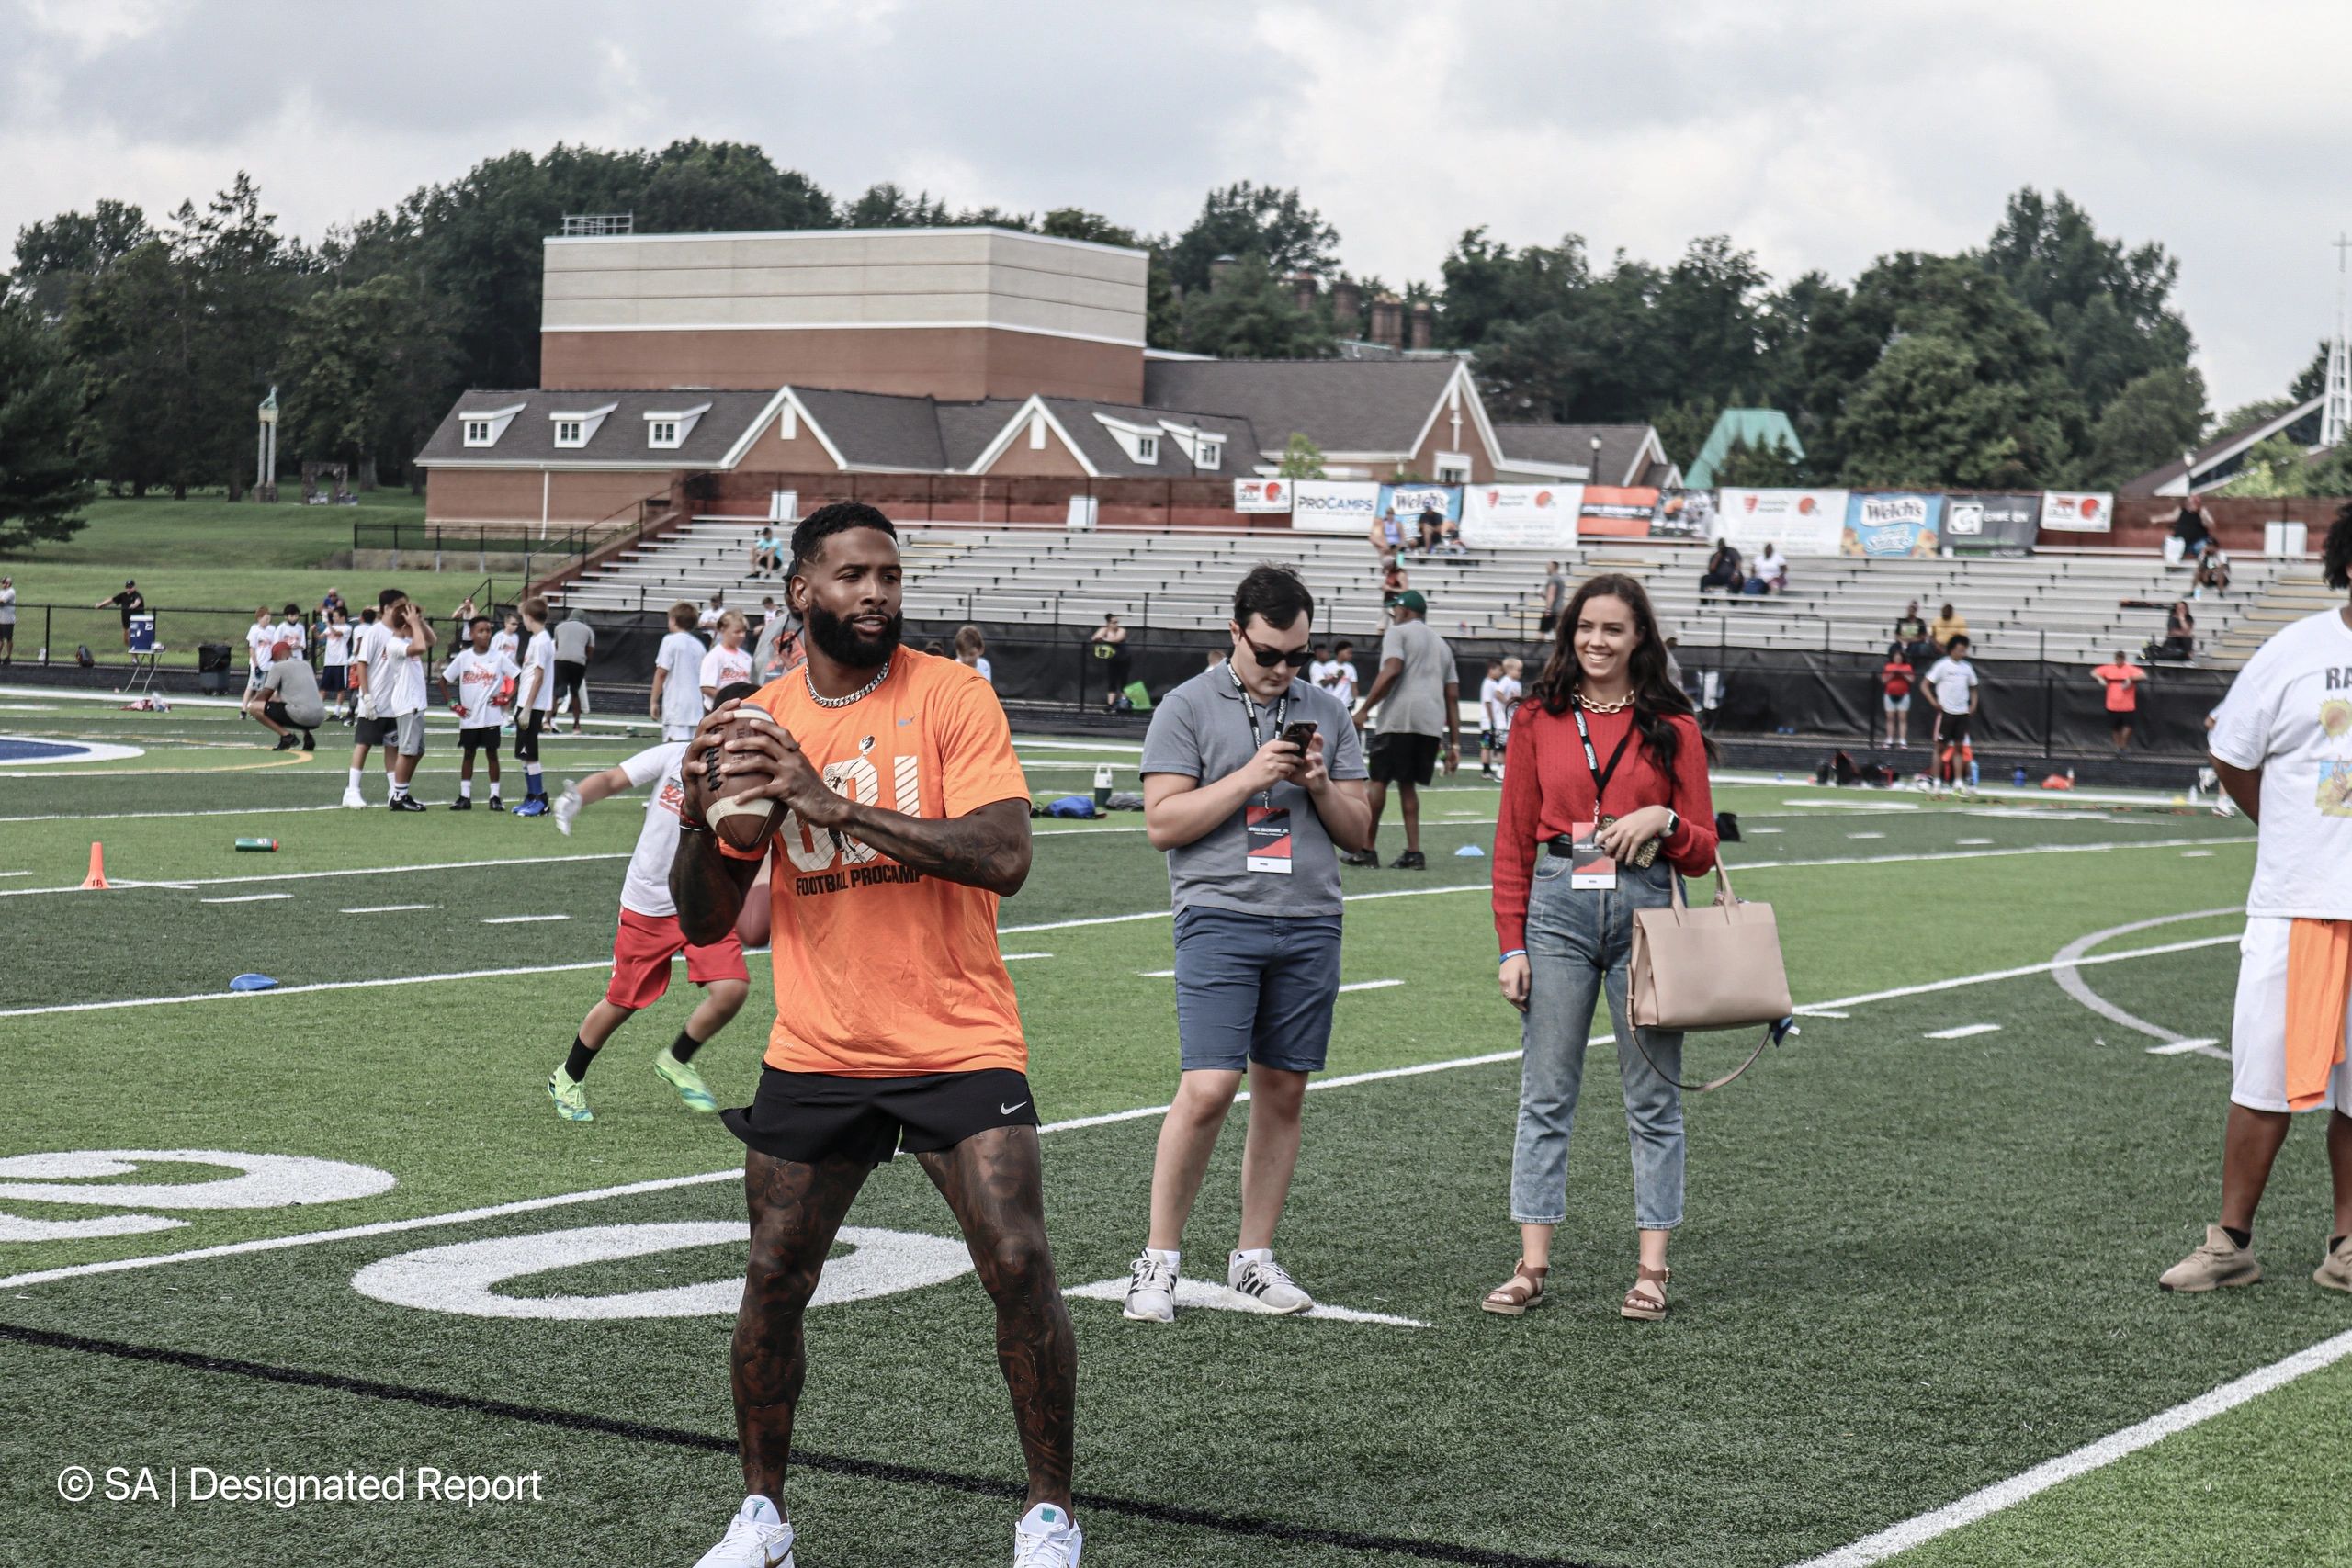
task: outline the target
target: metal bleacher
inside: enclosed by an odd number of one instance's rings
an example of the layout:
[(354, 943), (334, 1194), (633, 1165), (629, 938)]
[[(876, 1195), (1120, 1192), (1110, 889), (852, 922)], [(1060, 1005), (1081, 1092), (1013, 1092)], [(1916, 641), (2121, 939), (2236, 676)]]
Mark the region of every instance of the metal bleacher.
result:
[[(1795, 558), (1787, 593), (1762, 598), (1699, 594), (1702, 553), (1684, 545), (1599, 539), (1568, 552), (1515, 549), (1407, 558), (1410, 585), (1429, 597), (1431, 625), (1452, 637), (1533, 641), (1546, 559), (1562, 558), (1572, 582), (1596, 571), (1621, 571), (1645, 581), (1665, 626), (1684, 644), (1871, 652), (1883, 649), (1896, 618), (1915, 598), (1928, 619), (1948, 601), (1966, 618), (1979, 657), (2095, 663), (2162, 635), (2167, 604), (2188, 594), (2188, 572), (2150, 555), (2093, 550), (2050, 552), (2029, 558)], [(1363, 538), (1275, 532), (1227, 535), (1188, 530), (1078, 532), (916, 524), (903, 526), (909, 619), (1092, 628), (1109, 612), (1134, 625), (1173, 629), (1219, 627), (1227, 619), (1230, 585), (1252, 563), (1273, 559), (1297, 568), (1319, 599), (1322, 625), (1340, 634), (1374, 634), (1384, 620), (1373, 552)], [(607, 562), (560, 592), (561, 603), (605, 614), (662, 609), (680, 598), (704, 602), (715, 589), (749, 609), (781, 583), (752, 575), (749, 549), (757, 521), (700, 516)], [(2318, 590), (2310, 562), (2235, 556), (2232, 592), (2195, 603), (2199, 662), (2235, 665), (2300, 604), (2303, 580)]]

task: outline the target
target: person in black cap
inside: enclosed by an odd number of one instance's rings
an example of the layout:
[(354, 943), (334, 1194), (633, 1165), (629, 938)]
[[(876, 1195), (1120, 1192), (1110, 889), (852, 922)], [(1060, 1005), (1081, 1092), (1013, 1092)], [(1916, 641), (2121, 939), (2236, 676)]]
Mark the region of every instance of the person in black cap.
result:
[(128, 649), (130, 640), (130, 623), (133, 616), (145, 611), (145, 601), (133, 581), (127, 581), (122, 591), (114, 595), (96, 602), (94, 607), (116, 606), (119, 609), (122, 626), (123, 646)]

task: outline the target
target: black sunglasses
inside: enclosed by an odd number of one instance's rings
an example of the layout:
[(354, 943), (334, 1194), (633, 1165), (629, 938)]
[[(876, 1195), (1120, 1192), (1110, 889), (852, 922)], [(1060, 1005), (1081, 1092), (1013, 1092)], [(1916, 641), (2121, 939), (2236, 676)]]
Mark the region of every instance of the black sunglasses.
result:
[(1304, 647), (1284, 650), (1265, 649), (1243, 633), (1242, 639), (1249, 647), (1258, 665), (1262, 668), (1270, 668), (1280, 662), (1287, 665), (1294, 670), (1305, 667), (1311, 661), (1313, 655), (1311, 648)]

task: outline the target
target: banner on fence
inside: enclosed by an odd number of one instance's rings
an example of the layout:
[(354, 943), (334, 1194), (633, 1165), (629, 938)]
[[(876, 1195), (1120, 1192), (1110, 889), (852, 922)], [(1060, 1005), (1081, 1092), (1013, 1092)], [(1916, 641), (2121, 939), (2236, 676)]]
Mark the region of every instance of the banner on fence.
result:
[(1571, 483), (1563, 485), (1498, 484), (1467, 487), (1461, 535), (1465, 544), (1477, 548), (1515, 547), (1573, 548), (1577, 542), (1578, 516), (1585, 487)]
[(1654, 488), (1587, 485), (1583, 490), (1578, 516), (1578, 537), (1647, 538), (1657, 504), (1659, 492)]
[(1234, 511), (1246, 513), (1279, 513), (1291, 512), (1293, 508), (1292, 481), (1281, 479), (1255, 479), (1234, 480)]
[(1291, 485), (1293, 528), (1311, 533), (1369, 535), (1376, 516), (1382, 485), (1367, 481), (1296, 480)]
[(1945, 547), (1958, 554), (1988, 554), (2015, 557), (2031, 554), (2040, 523), (2042, 501), (2040, 494), (1980, 493), (1947, 495), (1943, 534)]
[(1713, 539), (1715, 528), (1715, 501), (1712, 491), (1687, 489), (1663, 489), (1657, 491), (1657, 501), (1649, 529), (1649, 537), (1656, 539)]
[(1417, 518), (1425, 511), (1434, 511), (1445, 521), (1459, 522), (1462, 515), (1462, 490), (1459, 486), (1426, 484), (1382, 484), (1377, 501), (1377, 514), (1383, 517), (1393, 516), (1405, 525), (1408, 535), (1414, 532)]
[(2043, 492), (2041, 526), (2054, 532), (2108, 533), (2110, 529), (2113, 512), (2113, 498), (2111, 492), (2064, 492), (2052, 491)]
[(1876, 492), (1850, 494), (1841, 541), (1841, 553), (1849, 557), (1886, 558), (1932, 558), (1938, 551), (1944, 498), (1940, 493)]
[(1720, 491), (1717, 509), (1718, 531), (1745, 554), (1753, 554), (1768, 543), (1775, 543), (1789, 556), (1834, 556), (1840, 553), (1849, 493), (1842, 490), (1751, 489), (1725, 487)]

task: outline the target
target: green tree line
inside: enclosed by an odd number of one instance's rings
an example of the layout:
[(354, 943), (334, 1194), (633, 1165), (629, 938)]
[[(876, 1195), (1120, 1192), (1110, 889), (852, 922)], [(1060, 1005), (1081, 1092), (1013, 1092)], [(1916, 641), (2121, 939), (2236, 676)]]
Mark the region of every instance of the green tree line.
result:
[(1795, 422), (1805, 453), (1736, 453), (1740, 478), (1886, 485), (2111, 483), (2174, 456), (2207, 431), (2206, 396), (2173, 295), (2178, 264), (2155, 243), (2126, 247), (2064, 196), (2016, 192), (1984, 246), (1961, 254), (1890, 254), (1847, 284), (1815, 271), (1778, 284), (1726, 236), (1701, 237), (1668, 266), (1619, 254), (1600, 265), (1579, 238), (1515, 248), (1473, 228), (1452, 245), (1434, 282), (1387, 283), (1345, 272), (1338, 231), (1295, 191), (1243, 182), (1212, 190), (1180, 233), (1149, 235), (1076, 207), (1033, 213), (960, 208), (887, 184), (840, 198), (751, 144), (692, 140), (656, 150), (511, 152), (310, 243), (284, 233), (250, 177), (155, 222), (137, 207), (109, 199), (21, 230), (0, 312), (0, 545), (58, 535), (93, 479), (125, 493), (245, 484), (253, 473), (254, 409), (271, 386), (281, 388), (283, 457), (349, 462), (363, 485), (415, 476), (410, 459), (461, 390), (537, 385), (543, 243), (567, 213), (631, 212), (641, 233), (989, 223), (1148, 251), (1148, 337), (1154, 345), (1227, 356), (1328, 356), (1366, 328), (1335, 314), (1333, 284), (1351, 284), (1364, 313), (1383, 296), (1432, 306), (1439, 347), (1470, 354), (1498, 416), (1516, 421), (1653, 421), (1686, 463), (1723, 407), (1777, 406)]

